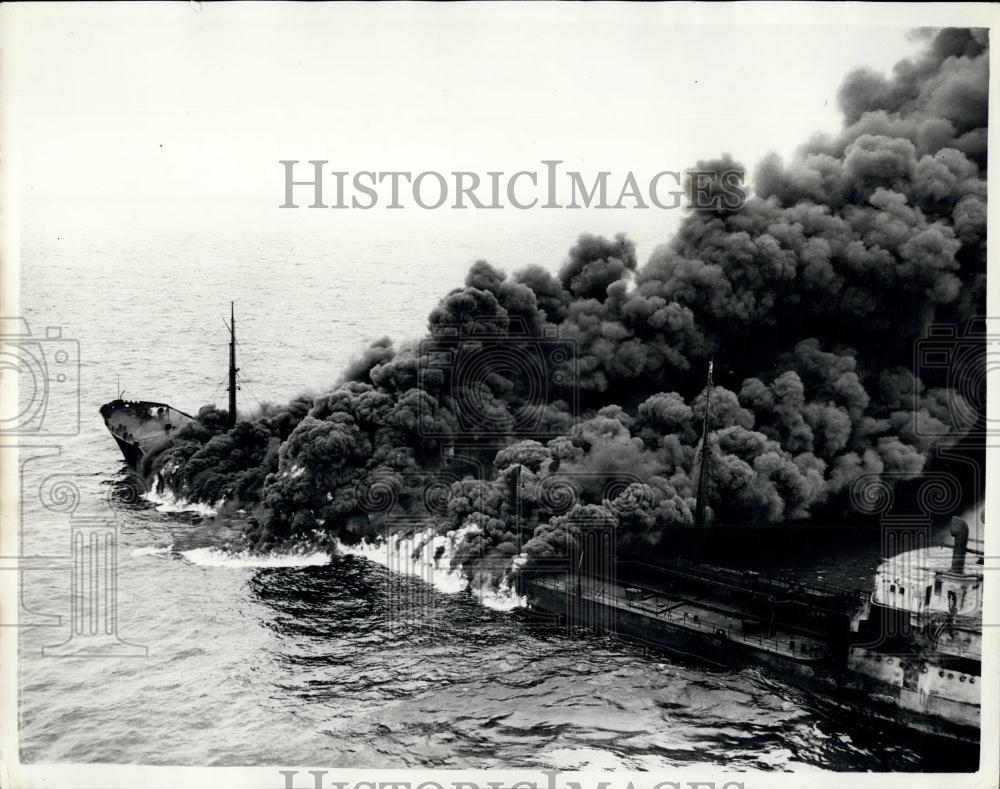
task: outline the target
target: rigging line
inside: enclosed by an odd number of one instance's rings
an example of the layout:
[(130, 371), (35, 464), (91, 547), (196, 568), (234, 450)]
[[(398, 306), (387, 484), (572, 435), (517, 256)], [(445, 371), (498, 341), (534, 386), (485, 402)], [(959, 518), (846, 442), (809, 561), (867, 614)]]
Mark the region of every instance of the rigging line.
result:
[(246, 404), (248, 410), (252, 415), (253, 408), (252, 404), (247, 397), (247, 393), (241, 388), (240, 391)]
[[(241, 342), (237, 339), (235, 339), (235, 345), (246, 352), (249, 355), (251, 362), (258, 361), (260, 358), (255, 346), (243, 346)], [(228, 323), (227, 328), (228, 330)]]
[(248, 389), (247, 391), (250, 395), (256, 402), (262, 412), (267, 416), (271, 416), (271, 415), (267, 407), (253, 392)]
[(256, 362), (260, 360), (260, 355), (256, 346), (251, 345), (249, 346), (243, 346), (241, 342), (237, 339), (235, 342), (237, 347), (238, 347), (248, 355), (251, 363)]
[(253, 398), (261, 412), (266, 415), (270, 416), (266, 408), (254, 394), (244, 387), (241, 387), (241, 391), (244, 392), (244, 399), (247, 399), (248, 406), (252, 406), (252, 405), (247, 398), (247, 394), (248, 395)]
[(252, 389), (245, 381), (237, 376), (237, 388), (241, 391), (245, 391), (252, 397), (257, 401), (258, 405), (261, 405), (261, 402)]
[(209, 399), (209, 402), (214, 403), (216, 397), (226, 379), (223, 379), (218, 382), (216, 387)]
[(237, 375), (238, 380), (241, 385), (241, 390), (245, 390), (257, 403), (264, 414), (270, 416), (268, 409), (266, 407), (256, 395), (246, 381), (241, 376)]
[[(248, 351), (254, 359), (258, 358), (256, 351), (253, 346), (243, 346), (239, 339), (234, 337), (232, 338), (235, 342), (235, 345), (242, 349), (248, 349)], [(221, 319), (228, 332), (232, 335), (229, 323), (223, 318)]]
[[(244, 398), (246, 401), (248, 393), (253, 398), (259, 408), (265, 415), (270, 416), (270, 414), (265, 406), (247, 387), (243, 386), (239, 391), (244, 392)], [(251, 405), (247, 399), (247, 404), (252, 410), (252, 403)]]
[[(259, 399), (253, 392), (242, 377), (237, 373), (236, 377), (241, 386), (241, 391), (245, 390), (257, 403), (260, 408), (266, 415), (270, 415), (267, 409)], [(224, 317), (221, 319), (235, 345), (241, 349), (245, 349), (242, 343), (235, 337), (229, 324)], [(252, 406), (244, 393), (244, 399), (247, 403), (248, 408)], [(257, 359), (255, 352), (251, 349), (250, 353), (252, 358)], [(224, 378), (217, 387), (216, 394), (223, 383), (226, 383)]]
[[(222, 322), (237, 346), (243, 349), (244, 347), (240, 341), (234, 337), (232, 337), (232, 332), (229, 323), (222, 317)], [(249, 352), (253, 354), (252, 346)]]

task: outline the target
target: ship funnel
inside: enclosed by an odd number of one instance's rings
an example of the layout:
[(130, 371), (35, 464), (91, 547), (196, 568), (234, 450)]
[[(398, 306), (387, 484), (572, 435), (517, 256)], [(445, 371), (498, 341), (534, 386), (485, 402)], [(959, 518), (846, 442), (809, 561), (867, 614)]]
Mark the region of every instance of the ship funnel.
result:
[(964, 573), (965, 556), (967, 548), (969, 529), (967, 524), (961, 517), (952, 517), (950, 532), (954, 539), (952, 563), (950, 568), (952, 573), (960, 574)]

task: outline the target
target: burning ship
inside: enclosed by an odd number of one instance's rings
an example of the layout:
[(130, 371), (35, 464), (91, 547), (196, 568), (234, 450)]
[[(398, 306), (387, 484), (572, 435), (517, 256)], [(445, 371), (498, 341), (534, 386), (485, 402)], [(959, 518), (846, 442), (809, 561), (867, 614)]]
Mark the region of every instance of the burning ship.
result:
[[(577, 554), (568, 557), (569, 571), (524, 573), (518, 584), (530, 607), (571, 625), (626, 637), (648, 645), (725, 666), (758, 665), (825, 703), (872, 719), (960, 742), (979, 743), (984, 558), (981, 547), (971, 548), (967, 522), (957, 517), (952, 520), (953, 547), (919, 547), (883, 559), (876, 572), (873, 589), (848, 591), (818, 584), (801, 583), (687, 559), (665, 566), (614, 559), (613, 533), (587, 532)], [(695, 531), (704, 524), (709, 435), (706, 406), (703, 426)], [(708, 397), (713, 386), (709, 367)]]
[[(517, 583), (530, 608), (592, 630), (626, 636), (652, 646), (720, 665), (759, 665), (826, 702), (870, 718), (971, 744), (979, 741), (983, 568), (983, 550), (970, 547), (969, 528), (961, 518), (954, 518), (952, 529), (954, 547), (923, 547), (885, 558), (877, 571), (871, 592), (850, 591), (708, 564), (694, 557), (665, 566), (615, 559), (613, 533), (587, 532), (578, 555), (568, 557), (569, 572), (522, 572)], [(195, 417), (156, 401), (126, 401), (121, 396), (100, 408), (105, 424), (130, 467), (139, 471), (145, 454)], [(711, 437), (708, 420), (713, 384), (710, 364), (701, 438), (695, 517), (696, 529), (704, 526)], [(235, 424), (237, 382), (235, 322), (231, 306), (229, 354), (229, 427)]]
[[(106, 428), (110, 432), (129, 467), (140, 472), (143, 459), (151, 449), (169, 440), (178, 429), (195, 420), (193, 416), (164, 403), (144, 400), (132, 401), (122, 399), (123, 392), (119, 391), (116, 399), (101, 406), (99, 410)], [(231, 318), (227, 327), (230, 335), (228, 384), (229, 406), (229, 428), (235, 426), (237, 381), (235, 323), (234, 306), (231, 302)]]
[(766, 577), (755, 573), (686, 562), (667, 567), (621, 561), (610, 576), (590, 572), (527, 576), (520, 583), (530, 607), (601, 632), (624, 635), (645, 644), (726, 666), (759, 665), (829, 704), (892, 724), (969, 743), (979, 742), (983, 569), (983, 555), (966, 547), (967, 524), (955, 518), (955, 546), (913, 550), (884, 560), (876, 575), (874, 590), (866, 594)]

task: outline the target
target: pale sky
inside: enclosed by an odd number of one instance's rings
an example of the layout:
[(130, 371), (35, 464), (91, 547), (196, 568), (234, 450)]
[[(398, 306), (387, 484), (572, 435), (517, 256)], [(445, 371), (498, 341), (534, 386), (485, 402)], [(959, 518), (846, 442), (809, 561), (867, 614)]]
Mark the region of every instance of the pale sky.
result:
[(584, 172), (681, 170), (728, 151), (751, 170), (771, 149), (787, 157), (815, 131), (839, 128), (836, 91), (848, 70), (863, 65), (883, 72), (918, 48), (899, 18), (895, 26), (846, 26), (858, 13), (821, 26), (799, 13), (787, 13), (788, 24), (755, 24), (762, 16), (740, 8), (744, 21), (731, 24), (732, 6), (651, 8), (645, 4), (476, 7), (453, 4), (422, 6), (319, 7), (309, 4), (114, 4), (106, 7), (61, 3), (51, 6), (3, 5), (3, 92), (6, 135), (14, 130), (22, 225), (27, 236), (39, 225), (100, 231), (125, 224), (167, 228), (215, 220), (295, 234), (350, 220), (363, 230), (384, 224), (478, 222), (484, 233), (495, 223), (577, 223), (610, 230), (639, 221), (667, 227), (681, 218), (634, 210), (634, 216), (559, 216), (533, 210), (528, 217), (455, 217), (455, 211), (321, 212), (277, 210), (283, 194), (279, 159), (330, 159), (332, 170), (510, 170), (539, 168), (541, 159), (554, 158)]

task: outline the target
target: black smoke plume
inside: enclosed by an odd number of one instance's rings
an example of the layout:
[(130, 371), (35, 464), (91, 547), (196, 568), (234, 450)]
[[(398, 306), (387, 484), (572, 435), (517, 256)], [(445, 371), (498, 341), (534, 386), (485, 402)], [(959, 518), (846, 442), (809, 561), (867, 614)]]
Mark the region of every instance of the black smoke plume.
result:
[[(226, 432), (224, 414), (210, 407), (148, 462), (147, 471), (184, 498), (252, 509), (251, 541), (262, 548), (298, 539), (352, 542), (380, 537), (395, 523), (421, 524), (459, 535), (454, 560), (468, 575), (494, 577), (570, 554), (590, 525), (613, 525), (627, 550), (653, 550), (693, 519), (708, 361), (715, 359), (716, 376), (709, 416), (709, 515), (716, 522), (778, 523), (851, 512), (850, 486), (865, 473), (896, 482), (920, 476), (935, 449), (950, 445), (969, 428), (966, 404), (942, 371), (914, 369), (914, 344), (932, 321), (963, 325), (986, 306), (987, 31), (949, 29), (930, 34), (922, 56), (898, 64), (890, 78), (864, 70), (849, 74), (838, 96), (846, 124), (839, 134), (811, 139), (788, 163), (768, 155), (752, 178), (753, 194), (741, 209), (691, 212), (675, 237), (640, 267), (630, 240), (582, 236), (556, 275), (536, 265), (510, 275), (481, 260), (431, 313), (426, 340), (398, 348), (384, 338), (349, 365), (341, 382), (324, 394), (267, 410)], [(697, 169), (725, 171), (736, 164), (725, 157)]]

